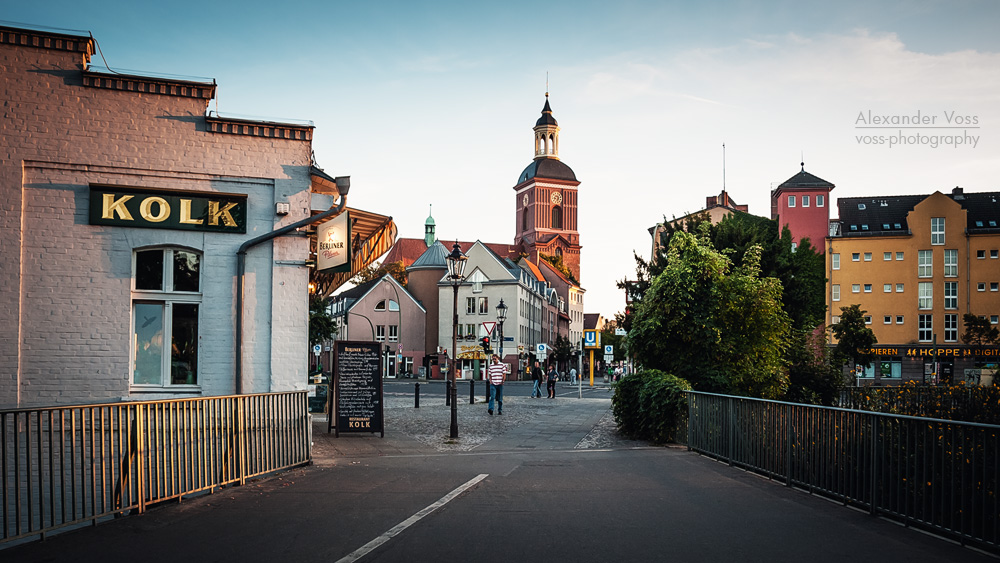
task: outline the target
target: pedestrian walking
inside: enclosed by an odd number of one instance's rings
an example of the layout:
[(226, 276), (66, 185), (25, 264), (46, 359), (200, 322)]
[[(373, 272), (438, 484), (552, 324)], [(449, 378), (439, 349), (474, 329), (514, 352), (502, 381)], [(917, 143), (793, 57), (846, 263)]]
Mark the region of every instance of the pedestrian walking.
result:
[(488, 413), (493, 416), (494, 410), (494, 403), (496, 403), (496, 411), (498, 415), (502, 415), (503, 393), (503, 385), (506, 378), (506, 364), (500, 363), (500, 359), (495, 353), (492, 357), (492, 362), (488, 368), (489, 379), (491, 384), (488, 405)]
[(542, 371), (538, 369), (532, 370), (533, 388), (531, 395), (531, 398), (541, 398), (542, 375)]
[(571, 384), (576, 384), (577, 380), (577, 370), (573, 366), (570, 370)]
[(547, 375), (547, 384), (548, 398), (553, 399), (555, 398), (556, 388), (556, 383), (558, 374), (554, 366), (550, 366)]

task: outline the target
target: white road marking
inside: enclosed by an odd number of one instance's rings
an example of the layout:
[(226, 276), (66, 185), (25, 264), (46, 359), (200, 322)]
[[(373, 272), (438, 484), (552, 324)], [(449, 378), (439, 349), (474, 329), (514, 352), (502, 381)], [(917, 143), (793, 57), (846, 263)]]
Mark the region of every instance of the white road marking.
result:
[(340, 559), (335, 563), (353, 563), (359, 560), (372, 551), (400, 533), (421, 519), (449, 502), (465, 491), (486, 478), (489, 474), (480, 474), (452, 491), (437, 501), (418, 512), (360, 548)]

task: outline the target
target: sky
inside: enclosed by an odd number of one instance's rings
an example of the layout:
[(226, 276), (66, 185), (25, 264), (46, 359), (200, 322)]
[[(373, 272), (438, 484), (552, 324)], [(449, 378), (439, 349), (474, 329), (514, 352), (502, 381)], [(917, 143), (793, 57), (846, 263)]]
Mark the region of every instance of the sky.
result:
[[(533, 128), (549, 91), (551, 106), (561, 128), (559, 154), (579, 179), (579, 225), (586, 312), (611, 317), (626, 305), (615, 281), (635, 277), (634, 251), (649, 258), (651, 225), (699, 210), (724, 188), (753, 214), (770, 216), (770, 190), (804, 169), (836, 185), (830, 198), (947, 192), (959, 185), (968, 192), (1000, 190), (1000, 3), (991, 0), (809, 1), (507, 1), (503, 3), (411, 1), (101, 1), (0, 0), (0, 20), (92, 32), (110, 68), (217, 79), (218, 89), (209, 109), (226, 115), (313, 122), (315, 161), (330, 174), (352, 176), (349, 206), (394, 217), (400, 237), (421, 238), (431, 204), (439, 238), (511, 243), (515, 234), (515, 183), (533, 157)], [(916, 130), (865, 129), (871, 116), (933, 118), (933, 126)], [(99, 53), (91, 64), (104, 65)]]

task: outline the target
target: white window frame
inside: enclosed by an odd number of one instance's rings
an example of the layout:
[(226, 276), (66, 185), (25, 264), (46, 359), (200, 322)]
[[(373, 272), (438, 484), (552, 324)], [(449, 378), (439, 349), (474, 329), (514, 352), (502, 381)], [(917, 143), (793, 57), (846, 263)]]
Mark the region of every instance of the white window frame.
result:
[(852, 293), (860, 293), (861, 291), (861, 285), (859, 284), (852, 284)]
[(944, 314), (944, 342), (958, 342), (958, 314)]
[[(204, 254), (198, 250), (176, 247), (149, 247), (135, 249), (132, 254), (130, 324), (131, 344), (128, 379), (131, 390), (139, 392), (166, 389), (174, 391), (200, 391), (201, 362), (202, 358), (201, 337), (203, 310), (202, 304), (204, 283), (202, 267), (204, 263)], [(193, 383), (172, 383), (174, 318), (173, 310), (176, 305), (197, 305), (197, 344), (194, 353), (196, 363)], [(136, 263), (138, 254), (145, 252), (163, 252), (160, 289), (137, 289), (136, 284)], [(199, 271), (197, 291), (174, 291), (174, 256), (178, 251), (198, 256)], [(160, 350), (160, 382), (136, 382), (136, 365), (140, 350), (148, 350), (156, 339)], [(160, 307), (160, 324), (156, 333), (147, 339), (136, 333), (144, 327), (136, 322), (136, 305), (152, 305)]]
[(840, 270), (840, 253), (831, 253), (831, 270)]
[(930, 282), (918, 282), (918, 309), (923, 310), (929, 310), (933, 308), (933, 284)]
[(808, 195), (802, 195), (801, 198), (801, 207), (806, 208), (810, 207), (810, 196)]
[(864, 255), (864, 261), (867, 262), (871, 262), (872, 260), (872, 253), (870, 252), (865, 252)]
[(944, 249), (944, 277), (958, 277), (958, 249)]
[(796, 196), (794, 195), (789, 195), (787, 199), (787, 207), (790, 208), (795, 208), (796, 206)]
[(903, 325), (905, 320), (904, 315), (896, 315), (895, 320), (895, 324), (899, 325)]
[(903, 293), (904, 291), (904, 284), (902, 283), (899, 283), (895, 284), (895, 292), (898, 293)]
[(918, 314), (918, 342), (931, 342), (933, 338), (933, 315), (929, 314)]
[(933, 217), (931, 220), (931, 245), (936, 246), (945, 244), (945, 218), (941, 217)]
[(887, 284), (883, 284), (883, 292), (886, 293), (892, 293), (892, 288), (893, 288), (892, 284), (886, 283)]
[(816, 197), (816, 207), (824, 207), (825, 205), (825, 196), (819, 193)]
[(864, 284), (864, 292), (867, 293), (872, 293), (872, 288), (873, 290), (872, 284)]
[(944, 308), (948, 310), (958, 310), (958, 282), (944, 282)]
[(929, 278), (933, 276), (933, 255), (931, 250), (918, 250), (918, 278)]
[(841, 297), (840, 292), (840, 284), (831, 284), (831, 297), (832, 301), (840, 301)]
[(899, 251), (895, 253), (895, 259), (898, 261), (903, 261), (904, 259), (904, 252), (900, 251)]
[(399, 342), (399, 325), (388, 325), (388, 342)]
[(891, 261), (892, 259), (892, 252), (891, 252), (885, 251), (887, 252), (883, 252), (883, 260), (886, 261)]

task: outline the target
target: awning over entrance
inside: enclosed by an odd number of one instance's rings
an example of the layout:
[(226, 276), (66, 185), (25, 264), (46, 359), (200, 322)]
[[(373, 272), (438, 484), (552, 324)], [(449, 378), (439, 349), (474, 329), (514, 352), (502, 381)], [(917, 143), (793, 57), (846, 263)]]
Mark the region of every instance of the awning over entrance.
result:
[[(348, 207), (344, 212), (349, 214), (351, 225), (352, 250), (350, 271), (338, 273), (320, 273), (315, 270), (312, 271), (310, 280), (316, 294), (324, 297), (329, 295), (389, 250), (394, 243), (397, 235), (397, 228), (391, 217)], [(315, 256), (317, 241), (315, 231), (310, 234), (312, 251)]]

